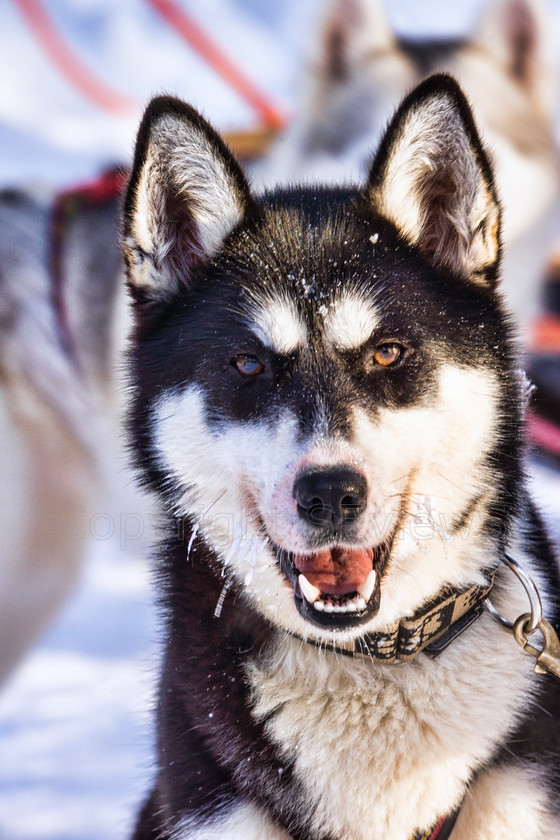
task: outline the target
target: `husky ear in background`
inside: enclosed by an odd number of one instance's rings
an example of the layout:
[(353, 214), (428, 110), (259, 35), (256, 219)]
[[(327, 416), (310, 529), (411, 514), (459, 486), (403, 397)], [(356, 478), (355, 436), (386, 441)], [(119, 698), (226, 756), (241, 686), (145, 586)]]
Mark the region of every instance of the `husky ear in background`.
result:
[[(348, 80), (355, 79), (364, 65), (373, 58), (378, 59), (387, 56), (396, 45), (382, 2), (378, 0), (329, 0), (314, 49), (310, 57), (311, 69), (326, 88), (330, 86), (341, 89)], [(393, 80), (395, 67), (391, 66), (386, 69), (389, 82)]]
[(417, 81), (414, 66), (399, 49), (388, 20), (382, 0), (329, 0), (323, 7), (323, 14), (305, 60), (300, 87), (302, 91), (293, 121), (285, 135), (273, 149), (269, 158), (256, 174), (268, 186), (287, 179), (341, 182), (364, 174), (371, 156), (396, 105)]
[(557, 103), (557, 40), (555, 28), (543, 0), (495, 0), (483, 13), (471, 42), (473, 46), (481, 48), (491, 56), (520, 86), (537, 105), (546, 119), (554, 117)]
[(489, 148), (504, 212), (503, 223), (504, 260), (503, 269), (504, 287), (509, 303), (526, 334), (537, 313), (545, 269), (560, 228), (560, 175), (559, 154), (555, 131), (558, 60), (554, 23), (543, 0), (495, 0), (484, 12), (472, 37), (456, 55), (451, 71), (456, 75), (473, 104), (482, 135)]
[(128, 301), (122, 281), (123, 263), (118, 233), (120, 224), (122, 177), (117, 179), (117, 174), (110, 173), (107, 179), (115, 180), (114, 192), (98, 201), (74, 200), (74, 206), (65, 222), (64, 243), (65, 257), (61, 271), (69, 329), (74, 338), (74, 350), (79, 366), (92, 389), (99, 392), (110, 406), (115, 400), (115, 376), (121, 363), (120, 344), (128, 329), (128, 317), (126, 311)]
[[(478, 110), (483, 110), (486, 122), (493, 126), (492, 109), (500, 112), (522, 107), (523, 97), (530, 101), (530, 124), (539, 116), (549, 124), (555, 117), (558, 64), (554, 24), (543, 0), (493, 0), (486, 4), (470, 38), (463, 40), (425, 39), (418, 41), (395, 35), (389, 24), (386, 0), (327, 0), (304, 66), (302, 86), (305, 92), (285, 141), (273, 155), (265, 171), (266, 178), (298, 177), (319, 171), (319, 162), (323, 165), (324, 176), (333, 181), (343, 174), (356, 176), (367, 159), (361, 142), (367, 137), (370, 152), (375, 147), (393, 110), (401, 100), (422, 78), (439, 70), (446, 71), (457, 77)], [(496, 84), (508, 86), (505, 101), (498, 101)], [(335, 158), (346, 157), (347, 170), (334, 168)], [(481, 79), (472, 65), (471, 58), (476, 58)], [(516, 88), (518, 101), (512, 101), (511, 86)], [(272, 171), (284, 164), (285, 171)], [(530, 133), (531, 125), (522, 127)], [(360, 148), (360, 160), (355, 158)]]
[(496, 175), (505, 210), (505, 238), (512, 241), (529, 229), (536, 220), (541, 221), (558, 195), (560, 184), (555, 126), (558, 64), (555, 28), (543, 0), (497, 0), (485, 10), (473, 35), (458, 52), (449, 70), (456, 76), (473, 104), (485, 138), (489, 142), (496, 167)]
[(161, 302), (178, 290), (182, 284), (188, 284), (193, 269), (211, 258), (226, 237), (241, 221), (251, 204), (248, 184), (239, 166), (218, 134), (195, 110), (179, 100), (166, 96), (153, 99), (146, 111), (139, 131), (131, 178), (126, 198), (123, 236), (129, 286), (136, 302)]
[(496, 278), (500, 248), (499, 237), (500, 210), (494, 187), (492, 173), (475, 126), (468, 103), (455, 81), (449, 76), (437, 75), (429, 78), (406, 98), (391, 122), (372, 167), (366, 193), (376, 212), (393, 222), (403, 237), (416, 247), (437, 267), (463, 278), (486, 284)]

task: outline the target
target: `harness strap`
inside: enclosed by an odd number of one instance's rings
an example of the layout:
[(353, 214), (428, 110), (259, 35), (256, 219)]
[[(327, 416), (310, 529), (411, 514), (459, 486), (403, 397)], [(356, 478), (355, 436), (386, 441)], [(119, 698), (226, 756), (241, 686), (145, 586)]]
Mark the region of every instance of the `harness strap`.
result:
[(460, 812), (460, 808), (459, 808), (451, 814), (443, 817), (427, 832), (415, 834), (410, 840), (449, 840), (450, 836)]
[(303, 640), (318, 647), (355, 658), (381, 661), (389, 664), (397, 661), (410, 661), (423, 651), (434, 657), (443, 651), (456, 637), (470, 626), (479, 616), (483, 609), (483, 603), (491, 592), (496, 571), (485, 572), (488, 578), (488, 585), (476, 585), (461, 591), (453, 590), (444, 592), (441, 600), (434, 601), (410, 618), (401, 620), (382, 633), (370, 633), (347, 642), (342, 641), (335, 643), (307, 638)]

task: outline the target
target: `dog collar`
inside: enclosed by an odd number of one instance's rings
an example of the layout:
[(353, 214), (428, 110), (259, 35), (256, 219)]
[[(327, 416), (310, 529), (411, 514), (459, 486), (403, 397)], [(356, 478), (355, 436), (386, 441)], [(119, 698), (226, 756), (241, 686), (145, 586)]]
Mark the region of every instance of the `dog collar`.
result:
[(316, 639), (297, 636), (312, 645), (354, 658), (380, 661), (388, 664), (413, 660), (421, 651), (435, 658), (452, 643), (454, 639), (474, 623), (484, 609), (484, 603), (493, 588), (496, 569), (485, 573), (488, 579), (488, 585), (475, 585), (464, 590), (444, 590), (440, 598), (434, 600), (413, 616), (395, 623), (384, 633), (369, 633), (348, 642), (333, 643)]

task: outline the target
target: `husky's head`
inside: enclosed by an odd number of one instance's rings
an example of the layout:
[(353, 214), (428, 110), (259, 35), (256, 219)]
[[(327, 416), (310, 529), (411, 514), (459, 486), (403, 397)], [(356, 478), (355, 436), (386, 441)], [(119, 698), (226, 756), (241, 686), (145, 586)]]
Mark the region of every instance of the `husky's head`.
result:
[(506, 514), (514, 505), (520, 415), (509, 334), (495, 287), (499, 258), (499, 209), (491, 172), (466, 100), (452, 78), (436, 75), (412, 92), (394, 116), (362, 189), (292, 189), (254, 198), (237, 163), (211, 127), (187, 105), (166, 97), (152, 101), (141, 126), (126, 207), (124, 237), (130, 289), (136, 302), (137, 328), (132, 363), (134, 399), (131, 415), (138, 464), (178, 521), (186, 518), (209, 549), (209, 560), (240, 588), (252, 606), (274, 624), (308, 636), (356, 636), (408, 614), (445, 586), (469, 584), (481, 576), (488, 542), (502, 538), (490, 527), (499, 509)]

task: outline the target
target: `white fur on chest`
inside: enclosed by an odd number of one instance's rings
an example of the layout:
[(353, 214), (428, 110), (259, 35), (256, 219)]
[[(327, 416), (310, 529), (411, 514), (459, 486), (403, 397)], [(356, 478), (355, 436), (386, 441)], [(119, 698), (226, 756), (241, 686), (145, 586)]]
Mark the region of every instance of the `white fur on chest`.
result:
[(354, 661), (285, 636), (265, 665), (252, 666), (249, 673), (254, 699), (254, 715), (261, 719), (271, 714), (266, 731), (288, 759), (293, 759), (298, 778), (307, 792), (316, 831), (351, 840), (406, 840), (418, 829), (429, 828), (439, 817), (453, 809), (463, 798), (465, 782), (473, 769), (490, 756), (496, 743), (511, 729), (516, 717), (516, 709), (524, 706), (530, 686), (530, 663), (520, 652), (512, 638), (494, 625), (490, 616), (485, 616), (435, 662), (422, 655), (412, 663), (392, 665)]

